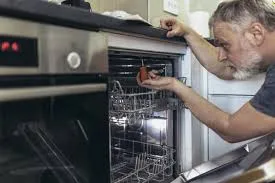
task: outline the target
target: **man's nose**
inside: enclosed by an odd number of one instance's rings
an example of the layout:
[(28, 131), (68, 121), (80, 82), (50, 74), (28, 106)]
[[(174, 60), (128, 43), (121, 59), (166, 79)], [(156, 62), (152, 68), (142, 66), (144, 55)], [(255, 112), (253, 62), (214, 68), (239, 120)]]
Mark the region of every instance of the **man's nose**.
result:
[(223, 48), (219, 48), (218, 57), (218, 61), (221, 62), (227, 60), (227, 55)]

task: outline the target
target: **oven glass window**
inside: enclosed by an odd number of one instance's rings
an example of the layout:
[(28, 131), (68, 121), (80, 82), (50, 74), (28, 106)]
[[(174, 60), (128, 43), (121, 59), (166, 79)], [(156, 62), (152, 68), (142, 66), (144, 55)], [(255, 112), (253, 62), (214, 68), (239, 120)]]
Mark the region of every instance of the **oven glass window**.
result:
[[(108, 151), (109, 147), (108, 140), (108, 118), (106, 109), (108, 104), (104, 91), (100, 93), (72, 95), (8, 102), (0, 102), (0, 182), (11, 183), (17, 182), (24, 183), (89, 183), (100, 179), (104, 182), (108, 182), (106, 176), (109, 164), (108, 157)], [(103, 104), (95, 106), (100, 102)]]

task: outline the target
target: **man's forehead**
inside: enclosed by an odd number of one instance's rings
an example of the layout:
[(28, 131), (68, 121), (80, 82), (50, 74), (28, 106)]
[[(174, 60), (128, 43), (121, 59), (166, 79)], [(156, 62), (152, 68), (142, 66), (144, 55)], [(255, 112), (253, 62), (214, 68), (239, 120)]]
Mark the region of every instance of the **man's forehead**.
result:
[(213, 34), (215, 39), (225, 39), (226, 37), (232, 33), (232, 28), (229, 23), (219, 22), (217, 23), (215, 23), (213, 27)]
[(218, 22), (214, 24), (213, 29), (214, 32), (220, 32), (223, 31), (221, 32), (225, 31), (233, 29), (232, 28), (229, 23), (222, 22)]

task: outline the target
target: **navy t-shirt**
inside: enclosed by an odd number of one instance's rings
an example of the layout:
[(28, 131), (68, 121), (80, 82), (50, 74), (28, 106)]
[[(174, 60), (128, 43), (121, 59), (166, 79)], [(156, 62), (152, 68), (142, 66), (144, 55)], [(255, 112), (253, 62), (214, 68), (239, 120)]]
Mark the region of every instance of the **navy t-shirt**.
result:
[(261, 112), (272, 117), (275, 117), (275, 64), (270, 66), (269, 65), (266, 76), (264, 84), (262, 86), (255, 96), (250, 100), (250, 103), (256, 110)]

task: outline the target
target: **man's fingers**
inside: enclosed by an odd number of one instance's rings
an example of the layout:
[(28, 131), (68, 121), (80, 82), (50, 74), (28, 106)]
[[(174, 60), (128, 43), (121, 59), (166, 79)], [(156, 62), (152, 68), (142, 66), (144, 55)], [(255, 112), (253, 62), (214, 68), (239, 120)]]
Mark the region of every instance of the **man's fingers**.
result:
[(160, 27), (164, 29), (171, 30), (172, 30), (172, 26), (175, 24), (175, 20), (173, 19), (164, 19), (160, 20)]
[(151, 81), (153, 80), (146, 80), (142, 82), (142, 85), (151, 85)]
[(163, 85), (162, 82), (161, 82), (158, 80), (152, 80), (148, 79), (150, 80), (146, 80), (142, 82), (142, 85), (148, 85), (157, 87), (158, 86), (162, 86)]
[(156, 78), (158, 73), (157, 71), (153, 70), (149, 72), (148, 73), (149, 77), (154, 78)]
[[(144, 86), (146, 85), (143, 83), (148, 83), (146, 82), (150, 81), (150, 79), (144, 80), (146, 81), (141, 81), (140, 78), (140, 73), (139, 71), (136, 77), (136, 79), (139, 86), (140, 84), (140, 86), (148, 88), (148, 86)], [(151, 89), (152, 89), (152, 88), (151, 87)]]
[(179, 33), (178, 32), (177, 30), (171, 30), (173, 31), (169, 31), (167, 34), (167, 37), (170, 38), (175, 36)]
[(160, 27), (164, 29), (169, 29), (168, 24), (167, 26), (167, 21), (165, 20), (160, 20)]
[(140, 75), (139, 71), (136, 77), (136, 78), (138, 85), (142, 86), (143, 87), (147, 87), (145, 88), (151, 89), (160, 90), (162, 85), (162, 83), (158, 81), (160, 77), (161, 76), (155, 75), (159, 73), (157, 72), (159, 71), (153, 70), (148, 73), (149, 77), (149, 79), (142, 81), (140, 79)]
[(159, 71), (153, 70), (149, 72), (148, 75), (150, 79), (158, 80), (160, 77), (158, 74), (159, 74)]
[(154, 74), (159, 74), (159, 71), (155, 70), (151, 70), (150, 72)]

